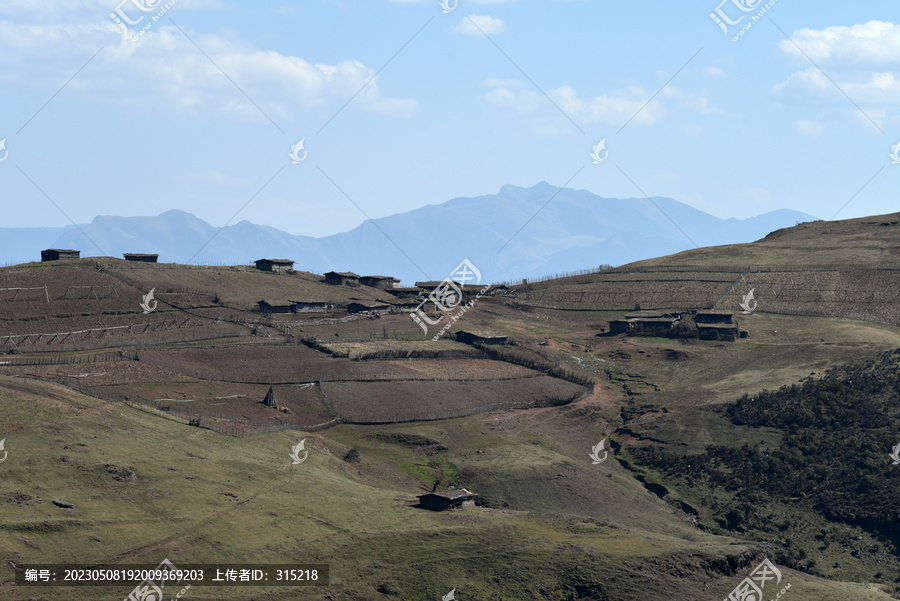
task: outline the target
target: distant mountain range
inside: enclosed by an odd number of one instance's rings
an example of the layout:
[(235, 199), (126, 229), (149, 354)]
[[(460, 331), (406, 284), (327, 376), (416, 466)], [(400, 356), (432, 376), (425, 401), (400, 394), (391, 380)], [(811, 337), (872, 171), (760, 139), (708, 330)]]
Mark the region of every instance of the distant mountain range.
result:
[(154, 217), (127, 217), (97, 216), (91, 224), (56, 228), (0, 228), (0, 262), (39, 260), (41, 248), (71, 248), (81, 250), (83, 256), (107, 255), (121, 257), (122, 253), (159, 253), (161, 262), (179, 262), (245, 264), (259, 258), (284, 258), (296, 261), (295, 268), (320, 273), (332, 270), (395, 276), (410, 284), (417, 280), (442, 280), (466, 257), (482, 272), (484, 282), (494, 282), (525, 278), (610, 264), (618, 265), (698, 247), (756, 241), (774, 230), (817, 219), (812, 215), (790, 210), (777, 210), (747, 219), (721, 219), (665, 197), (618, 199), (603, 198), (585, 190), (559, 188), (542, 181), (529, 189), (505, 184), (497, 194), (451, 200), (393, 216), (370, 220), (347, 232), (319, 238), (293, 235), (275, 228), (243, 221), (220, 230), (184, 210), (171, 210)]

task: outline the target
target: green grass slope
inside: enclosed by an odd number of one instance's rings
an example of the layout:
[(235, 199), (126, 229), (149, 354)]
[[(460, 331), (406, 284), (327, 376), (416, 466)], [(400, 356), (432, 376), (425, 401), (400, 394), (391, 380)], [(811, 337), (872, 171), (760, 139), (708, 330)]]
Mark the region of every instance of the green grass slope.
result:
[[(237, 440), (73, 393), (52, 384), (5, 377), (0, 380), (0, 413), (10, 457), (0, 466), (0, 556), (0, 594), (5, 599), (83, 599), (122, 598), (129, 591), (116, 588), (26, 589), (10, 586), (13, 563), (156, 563), (166, 557), (175, 563), (256, 562), (314, 562), (331, 564), (331, 584), (311, 589), (191, 588), (190, 599), (301, 599), (306, 598), (435, 599), (456, 587), (458, 599), (571, 599), (657, 599), (725, 596), (749, 565), (748, 547), (735, 539), (711, 536), (695, 530), (678, 512), (646, 491), (615, 460), (594, 466), (580, 456), (596, 436), (597, 423), (576, 413), (592, 406), (561, 408), (390, 428), (342, 427), (306, 437), (310, 456), (304, 463), (292, 466), (288, 454), (301, 435), (287, 433)], [(437, 479), (477, 482), (488, 506), (449, 514), (423, 511), (404, 503)], [(838, 599), (850, 586), (791, 573), (796, 599)], [(417, 436), (438, 441), (444, 449), (433, 455), (416, 447)], [(887, 599), (875, 590), (859, 591), (858, 599)], [(341, 459), (354, 446), (361, 459), (351, 464)], [(71, 510), (55, 506), (54, 498), (73, 503)]]

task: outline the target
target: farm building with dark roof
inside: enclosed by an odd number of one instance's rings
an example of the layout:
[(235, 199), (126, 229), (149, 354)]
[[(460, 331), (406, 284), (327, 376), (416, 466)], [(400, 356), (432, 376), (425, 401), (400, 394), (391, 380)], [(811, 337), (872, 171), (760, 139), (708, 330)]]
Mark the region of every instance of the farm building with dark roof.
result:
[(418, 496), (419, 500), (419, 507), (430, 510), (439, 511), (468, 508), (474, 508), (475, 504), (474, 497), (478, 495), (465, 489), (460, 489), (441, 492), (434, 492), (427, 494)]
[(280, 302), (276, 301), (270, 302), (263, 300), (258, 302), (258, 312), (267, 314), (280, 313), (291, 313), (293, 310), (293, 305), (290, 301), (284, 302)]
[(332, 271), (324, 274), (326, 284), (333, 285), (341, 285), (358, 284), (360, 276), (352, 272), (338, 272)]
[(333, 304), (325, 301), (291, 301), (292, 305), (292, 312), (297, 313), (325, 313), (333, 309)]
[(506, 344), (508, 337), (506, 336), (491, 332), (472, 332), (460, 330), (456, 332), (456, 341), (468, 344)]
[(71, 259), (80, 259), (80, 251), (71, 249), (47, 249), (41, 251), (41, 262)]
[(384, 290), (393, 296), (399, 298), (410, 298), (417, 297), (421, 292), (420, 288), (412, 286), (414, 287), (396, 287)]
[(679, 338), (697, 338), (709, 340), (734, 340), (748, 335), (741, 333), (732, 313), (728, 312), (705, 310), (693, 310), (689, 311), (645, 311), (626, 314), (623, 319), (609, 321), (610, 335), (622, 334), (660, 336)]
[(399, 287), (400, 279), (394, 277), (388, 276), (369, 275), (360, 277), (359, 280), (360, 284), (381, 289), (389, 289)]
[(256, 269), (264, 271), (277, 272), (284, 272), (293, 270), (294, 261), (285, 259), (261, 259), (255, 261)]
[(123, 256), (126, 261), (140, 262), (157, 263), (159, 255), (157, 254), (131, 253), (124, 253)]
[(699, 338), (709, 340), (734, 340), (740, 337), (738, 325), (735, 321), (732, 313), (726, 312), (707, 310), (709, 311), (698, 311), (694, 317), (698, 332)]
[(352, 302), (347, 305), (347, 310), (349, 314), (365, 313), (374, 314), (389, 313), (392, 305), (380, 303), (368, 303)]
[(325, 313), (333, 309), (333, 303), (322, 301), (305, 301), (283, 300), (262, 300), (258, 302), (258, 312), (263, 313)]

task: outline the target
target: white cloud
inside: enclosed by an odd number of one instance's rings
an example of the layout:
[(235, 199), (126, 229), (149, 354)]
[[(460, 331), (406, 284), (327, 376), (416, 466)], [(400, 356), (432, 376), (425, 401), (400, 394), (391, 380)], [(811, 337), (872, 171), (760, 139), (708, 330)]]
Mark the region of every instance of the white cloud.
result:
[(498, 86), (487, 93), (485, 97), (491, 103), (504, 108), (510, 108), (521, 114), (527, 114), (535, 112), (540, 105), (542, 100), (538, 93), (528, 90), (515, 91), (503, 86)]
[(816, 137), (822, 134), (825, 128), (819, 122), (808, 120), (799, 120), (793, 123), (793, 127), (799, 132), (805, 135)]
[[(791, 36), (796, 45), (790, 41), (779, 42), (778, 46), (784, 55), (807, 65), (804, 69), (790, 75), (786, 80), (772, 87), (773, 94), (783, 101), (796, 104), (830, 106), (842, 111), (851, 111), (855, 120), (861, 117), (867, 122), (871, 119), (879, 124), (900, 108), (900, 78), (891, 67), (900, 63), (900, 27), (890, 22), (872, 20), (861, 24), (828, 27), (820, 30), (808, 29), (796, 30)], [(807, 55), (820, 69), (809, 65)]]
[[(41, 0), (38, 8), (33, 0), (4, 0), (0, 6), (0, 12), (25, 18), (33, 22), (48, 23), (65, 21), (69, 23), (76, 22), (95, 22), (99, 19), (103, 19), (120, 7), (127, 14), (132, 14), (135, 18), (141, 13), (131, 2), (119, 0)], [(217, 11), (232, 10), (234, 6), (221, 0), (177, 0), (171, 11), (178, 10)], [(160, 0), (156, 8), (161, 10), (166, 4), (166, 0)], [(148, 6), (153, 5), (156, 0), (148, 1)]]
[(480, 15), (472, 14), (462, 18), (459, 23), (453, 26), (452, 30), (458, 33), (479, 37), (485, 34), (490, 35), (500, 33), (506, 30), (506, 25), (502, 20), (486, 15)]
[(5, 84), (52, 89), (60, 84), (60, 73), (73, 73), (73, 57), (85, 60), (103, 47), (91, 64), (67, 87), (70, 92), (76, 90), (121, 102), (173, 106), (192, 111), (212, 109), (244, 119), (265, 119), (258, 110), (219, 70), (216, 65), (270, 116), (289, 116), (294, 108), (342, 102), (359, 92), (354, 102), (374, 111), (394, 115), (407, 115), (418, 105), (412, 98), (390, 98), (382, 95), (374, 70), (358, 61), (349, 60), (333, 64), (314, 64), (302, 58), (259, 49), (246, 42), (222, 35), (187, 33), (212, 60), (215, 66), (175, 27), (158, 22), (136, 45), (126, 41), (111, 20), (92, 24), (19, 25), (0, 20), (0, 80)]
[(704, 69), (703, 74), (708, 77), (712, 77), (716, 78), (725, 77), (726, 73), (724, 70), (718, 67), (709, 66)]
[(850, 26), (833, 26), (821, 30), (801, 29), (794, 32), (791, 36), (797, 46), (789, 40), (780, 41), (778, 46), (785, 54), (803, 61), (807, 60), (803, 53), (819, 64), (840, 62), (870, 65), (880, 65), (900, 62), (900, 27), (890, 22), (874, 21)]
[(554, 104), (579, 125), (608, 125), (621, 126), (630, 120), (632, 124), (652, 125), (665, 117), (668, 112), (662, 100), (669, 99), (677, 102), (682, 107), (701, 114), (709, 114), (722, 112), (711, 107), (705, 94), (689, 93), (673, 87), (668, 87), (654, 99), (648, 102), (652, 94), (639, 87), (627, 87), (590, 98), (581, 98), (571, 86), (563, 86), (546, 91), (553, 103), (540, 93), (516, 80), (488, 79), (480, 85), (492, 88), (484, 97), (495, 106), (511, 109), (519, 114), (535, 118), (540, 117), (541, 125), (535, 122), (534, 129), (543, 133), (559, 133), (564, 130), (546, 125), (547, 115), (555, 115), (563, 118)]
[[(581, 99), (575, 90), (568, 85), (547, 91), (548, 95), (559, 108), (577, 122), (584, 125), (607, 124), (620, 126), (633, 117), (633, 123), (644, 124), (652, 124), (665, 116), (667, 110), (657, 99), (644, 106), (650, 96), (640, 88), (627, 88), (589, 99)], [(511, 109), (522, 115), (536, 116), (539, 112), (543, 117), (552, 111), (558, 114), (557, 109), (539, 92), (528, 89), (512, 89), (507, 86), (496, 86), (484, 96), (488, 101), (497, 106)]]
[(900, 83), (892, 72), (877, 73), (847, 74), (842, 77), (833, 74), (831, 79), (835, 81), (840, 90), (819, 69), (811, 68), (793, 74), (784, 82), (773, 87), (772, 92), (785, 99), (797, 102), (822, 102), (831, 101), (846, 102), (845, 94), (857, 103), (870, 104), (888, 104), (897, 105), (900, 98)]

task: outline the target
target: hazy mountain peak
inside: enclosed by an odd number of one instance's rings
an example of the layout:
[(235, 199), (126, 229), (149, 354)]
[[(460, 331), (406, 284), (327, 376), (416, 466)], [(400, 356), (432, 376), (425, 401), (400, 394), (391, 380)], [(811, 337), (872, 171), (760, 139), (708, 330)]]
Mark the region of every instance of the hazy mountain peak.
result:
[(530, 187), (521, 187), (510, 184), (503, 185), (496, 196), (517, 199), (533, 199), (542, 197), (550, 193), (555, 193), (559, 188), (550, 184), (545, 181), (541, 181)]
[[(168, 210), (154, 217), (99, 216), (83, 228), (0, 229), (0, 251), (7, 260), (37, 260), (41, 249), (51, 247), (80, 249), (84, 256), (103, 254), (118, 256), (126, 252), (158, 253), (161, 261), (246, 264), (263, 256), (294, 259), (297, 269), (321, 273), (334, 269), (399, 276), (405, 283), (446, 277), (464, 258), (473, 262), (482, 273), (482, 282), (502, 281), (595, 267), (601, 264), (618, 265), (704, 246), (753, 242), (773, 231), (816, 218), (791, 210), (775, 211), (747, 219), (721, 219), (669, 198), (654, 197), (655, 204), (644, 198), (604, 199), (587, 190), (561, 189), (543, 180), (529, 187), (505, 184), (494, 197), (502, 202), (483, 202), (484, 197), (458, 199), (365, 223), (348, 232), (320, 238), (300, 236), (244, 220), (220, 230), (192, 214), (179, 209)], [(546, 203), (537, 220), (534, 213)]]

